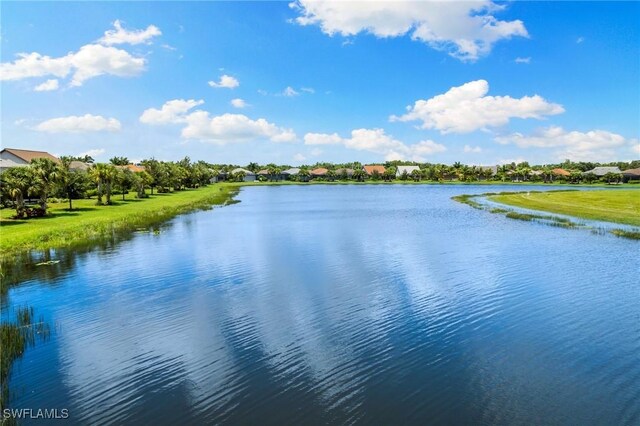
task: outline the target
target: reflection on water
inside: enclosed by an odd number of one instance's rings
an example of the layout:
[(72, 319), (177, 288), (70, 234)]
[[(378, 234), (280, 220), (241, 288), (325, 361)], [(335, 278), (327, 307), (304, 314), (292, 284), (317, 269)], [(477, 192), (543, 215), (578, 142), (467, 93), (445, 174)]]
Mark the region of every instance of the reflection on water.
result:
[(178, 217), (160, 235), (140, 234), (117, 245), (76, 255), (53, 266), (57, 272), (48, 277), (36, 274), (9, 292), (9, 305), (31, 304), (59, 328), (49, 341), (30, 350), (16, 366), (11, 383), (15, 407), (69, 408), (71, 419), (79, 423), (371, 423), (386, 424), (404, 422), (504, 424), (638, 424), (640, 420), (640, 293), (635, 279), (639, 271), (638, 242), (511, 220), (450, 201), (452, 194), (501, 190), (506, 188), (437, 186), (244, 187), (235, 206)]

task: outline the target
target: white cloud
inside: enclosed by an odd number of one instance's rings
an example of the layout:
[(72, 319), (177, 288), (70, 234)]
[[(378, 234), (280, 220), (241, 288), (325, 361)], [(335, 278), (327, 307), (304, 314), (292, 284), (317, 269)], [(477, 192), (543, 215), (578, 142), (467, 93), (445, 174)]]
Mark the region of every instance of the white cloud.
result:
[(576, 43), (579, 44), (583, 43), (585, 40), (585, 38), (581, 36), (576, 39)]
[(487, 0), (464, 2), (438, 2), (399, 0), (395, 1), (345, 1), (319, 0), (297, 0), (289, 5), (301, 14), (293, 21), (301, 25), (318, 25), (323, 32), (331, 36), (337, 34), (347, 37), (367, 32), (381, 38), (409, 35), (413, 40), (425, 43), (435, 49), (446, 51), (452, 56), (464, 60), (472, 61), (489, 53), (496, 42), (516, 36), (528, 37), (528, 33), (522, 21), (518, 20), (508, 21), (500, 21), (492, 15), (505, 8)]
[(555, 149), (555, 158), (559, 160), (568, 159), (576, 161), (611, 161), (617, 159), (617, 149), (638, 143), (638, 139), (628, 139), (618, 134), (602, 130), (592, 130), (587, 132), (567, 131), (561, 127), (553, 126), (541, 129), (531, 135), (524, 135), (520, 133), (515, 133), (505, 136), (497, 137), (496, 141), (502, 144), (513, 144), (522, 148), (542, 148)]
[(89, 44), (81, 47), (77, 52), (72, 52), (63, 57), (53, 58), (36, 52), (28, 53), (20, 53), (15, 61), (0, 64), (0, 80), (18, 80), (26, 78), (47, 76), (51, 75), (59, 78), (63, 78), (72, 75), (71, 86), (80, 86), (88, 79), (105, 74), (126, 77), (138, 75), (145, 69), (146, 59), (139, 57), (135, 57), (123, 50), (112, 47), (107, 47), (96, 44)]
[(531, 57), (517, 57), (514, 61), (515, 63), (519, 63), (530, 64), (531, 60)]
[(235, 88), (239, 86), (239, 81), (235, 78), (231, 76), (225, 74), (220, 77), (219, 82), (211, 81), (208, 82), (209, 86), (216, 88), (227, 88), (231, 89)]
[(291, 130), (278, 127), (262, 118), (253, 120), (242, 114), (225, 114), (218, 116), (211, 117), (208, 112), (202, 111), (196, 111), (186, 116), (187, 126), (182, 129), (182, 137), (189, 139), (195, 139), (222, 144), (233, 142), (239, 142), (264, 138), (276, 142), (292, 142), (296, 140), (296, 134)]
[(166, 102), (160, 109), (150, 108), (144, 111), (140, 117), (142, 123), (154, 125), (169, 124), (184, 124), (181, 134), (184, 139), (195, 139), (222, 144), (259, 139), (267, 139), (274, 142), (295, 142), (297, 138), (293, 130), (279, 127), (262, 118), (253, 120), (242, 114), (225, 114), (217, 116), (211, 116), (208, 112), (201, 110), (190, 111), (195, 107), (205, 103), (201, 100), (186, 100), (179, 99)]
[(465, 145), (463, 149), (463, 152), (466, 153), (478, 153), (482, 152), (482, 148), (478, 146), (473, 147), (469, 145)]
[(50, 91), (57, 90), (59, 87), (59, 81), (56, 79), (49, 79), (34, 88), (34, 91), (42, 92), (43, 91)]
[(162, 34), (158, 27), (150, 25), (144, 30), (128, 30), (124, 29), (120, 20), (116, 20), (113, 24), (115, 29), (105, 31), (104, 35), (98, 42), (105, 45), (126, 44), (130, 44), (135, 45), (144, 43), (149, 45), (151, 39)]
[(634, 141), (632, 142), (631, 151), (634, 152), (636, 154), (640, 155), (640, 141)]
[(522, 157), (516, 157), (518, 158), (504, 159), (499, 159), (496, 163), (499, 165), (504, 165), (513, 163), (517, 164), (527, 161)]
[(323, 152), (323, 150), (318, 148), (315, 148), (311, 150), (310, 154), (313, 156), (320, 156)]
[(314, 88), (306, 87), (302, 87), (299, 89), (303, 92), (310, 93), (308, 94), (313, 94), (315, 93), (315, 89)]
[(313, 133), (307, 133), (304, 137), (304, 143), (307, 145), (332, 145), (339, 144), (343, 142), (343, 138), (342, 138), (336, 133), (331, 134)]
[(248, 106), (248, 104), (243, 99), (239, 98), (235, 98), (230, 101), (231, 105), (236, 108), (244, 108)]
[(92, 149), (81, 153), (76, 156), (80, 157), (89, 156), (95, 159), (97, 157), (105, 153), (107, 151), (106, 150), (102, 148), (98, 148), (96, 149)]
[(458, 87), (453, 87), (445, 93), (426, 100), (417, 100), (413, 106), (408, 106), (406, 115), (398, 116), (391, 116), (390, 121), (422, 121), (421, 127), (425, 129), (438, 129), (442, 134), (451, 133), (468, 133), (476, 130), (505, 125), (513, 118), (525, 119), (530, 118), (541, 119), (545, 116), (563, 113), (564, 109), (561, 105), (547, 102), (544, 98), (537, 95), (531, 96), (525, 96), (519, 99), (508, 96), (486, 96), (489, 90), (489, 84), (484, 79), (470, 82)]
[(290, 86), (288, 86), (283, 90), (282, 95), (287, 97), (291, 97), (298, 96), (299, 94), (299, 92), (298, 92)]
[(147, 124), (158, 124), (181, 123), (186, 122), (186, 115), (188, 111), (195, 107), (204, 103), (204, 100), (189, 100), (177, 99), (166, 102), (160, 109), (150, 108), (144, 111), (139, 119), (140, 122)]
[(306, 158), (303, 154), (299, 153), (297, 153), (293, 156), (293, 160), (297, 162), (302, 162), (306, 160)]
[(446, 151), (446, 147), (430, 140), (422, 141), (412, 145), (407, 145), (400, 141), (385, 133), (384, 129), (363, 129), (352, 130), (350, 138), (342, 138), (336, 133), (331, 134), (311, 133), (307, 133), (304, 137), (304, 143), (307, 145), (335, 145), (340, 144), (349, 149), (371, 152), (384, 155), (386, 160), (410, 159), (416, 161), (424, 161), (424, 156)]
[(106, 131), (113, 132), (119, 131), (121, 127), (120, 122), (114, 118), (107, 118), (89, 114), (82, 116), (72, 116), (55, 118), (47, 120), (38, 124), (34, 129), (38, 131), (52, 133), (73, 133), (96, 132)]

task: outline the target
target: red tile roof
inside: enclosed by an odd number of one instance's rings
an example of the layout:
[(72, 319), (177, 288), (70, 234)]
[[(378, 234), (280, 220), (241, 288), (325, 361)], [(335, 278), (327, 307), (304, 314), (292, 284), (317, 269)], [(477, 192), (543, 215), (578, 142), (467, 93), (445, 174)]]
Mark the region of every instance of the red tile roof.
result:
[(556, 168), (552, 170), (552, 173), (556, 175), (566, 176), (570, 176), (571, 174), (571, 173), (561, 168)]
[(324, 168), (317, 168), (315, 169), (310, 171), (311, 176), (312, 175), (319, 176), (325, 175), (328, 173), (328, 169)]
[(364, 170), (368, 175), (372, 175), (376, 170), (379, 174), (383, 174), (385, 171), (385, 167), (381, 165), (364, 165)]
[(138, 166), (133, 164), (127, 164), (129, 165), (118, 166), (116, 167), (123, 169), (127, 169), (135, 173), (136, 172), (146, 171), (144, 170), (146, 169), (142, 166)]

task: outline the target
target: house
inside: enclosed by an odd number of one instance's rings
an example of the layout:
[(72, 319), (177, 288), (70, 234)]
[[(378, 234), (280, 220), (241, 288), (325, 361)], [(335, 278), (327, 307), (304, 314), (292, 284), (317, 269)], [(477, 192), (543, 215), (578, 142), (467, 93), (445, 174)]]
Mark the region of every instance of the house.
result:
[(495, 176), (498, 172), (499, 165), (495, 165), (493, 166), (477, 166), (477, 170), (478, 169), (484, 173), (489, 174), (489, 172), (491, 177)]
[(69, 166), (70, 170), (77, 171), (86, 171), (90, 168), (91, 164), (80, 161), (74, 161), (76, 160), (69, 162)]
[(363, 169), (367, 175), (371, 176), (377, 173), (377, 174), (381, 176), (383, 175), (385, 171), (385, 167), (381, 165), (364, 165)]
[(268, 169), (264, 169), (257, 172), (257, 176), (266, 178), (267, 179), (271, 181), (278, 181), (285, 180), (286, 178), (286, 174), (285, 176), (282, 172), (276, 173), (270, 173)]
[(397, 178), (401, 177), (404, 173), (406, 173), (407, 177), (411, 177), (413, 172), (416, 171), (420, 172), (420, 168), (417, 166), (397, 166), (396, 177)]
[(117, 167), (121, 169), (127, 169), (134, 173), (139, 172), (145, 171), (145, 168), (146, 167), (133, 164), (127, 164), (129, 165), (117, 166)]
[(313, 177), (323, 177), (327, 175), (328, 171), (328, 169), (320, 167), (321, 168), (317, 168), (310, 171), (310, 175)]
[(640, 180), (640, 168), (636, 168), (634, 169), (630, 169), (622, 171), (623, 179), (624, 182), (627, 182), (631, 180)]
[(620, 174), (622, 173), (618, 167), (596, 167), (593, 169), (582, 173), (583, 175), (588, 174), (593, 174), (596, 176), (601, 177), (606, 175), (607, 174), (611, 173), (616, 174)]
[(244, 176), (243, 181), (246, 182), (251, 182), (256, 181), (256, 174), (252, 172), (249, 170), (241, 168), (236, 168), (231, 171), (231, 175), (236, 175), (243, 172)]
[(572, 174), (570, 172), (564, 169), (560, 168), (555, 168), (551, 170), (551, 173), (556, 176), (561, 176), (568, 177)]
[(282, 174), (288, 177), (293, 176), (297, 176), (300, 172), (300, 168), (290, 168), (281, 172)]
[(9, 167), (12, 163), (25, 165), (29, 164), (32, 160), (42, 158), (46, 158), (58, 163), (61, 161), (56, 157), (47, 152), (43, 151), (25, 150), (21, 149), (5, 148), (0, 151), (0, 160), (11, 160), (3, 164)]
[(335, 173), (338, 178), (340, 178), (344, 176), (346, 173), (347, 178), (352, 178), (354, 173), (354, 170), (350, 168), (340, 168), (335, 170)]
[(8, 159), (0, 159), (0, 173), (2, 173), (7, 170), (16, 167), (25, 167), (29, 165), (26, 163), (19, 163), (7, 158)]

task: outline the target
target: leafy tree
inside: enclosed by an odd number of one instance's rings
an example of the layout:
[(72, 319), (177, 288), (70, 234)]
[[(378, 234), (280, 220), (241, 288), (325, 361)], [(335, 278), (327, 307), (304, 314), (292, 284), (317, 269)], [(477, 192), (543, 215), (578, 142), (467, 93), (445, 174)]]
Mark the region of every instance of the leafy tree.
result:
[(153, 179), (150, 174), (145, 171), (134, 172), (136, 177), (134, 184), (137, 189), (137, 198), (144, 198), (148, 195), (145, 192), (145, 188), (150, 187), (153, 181)]
[(130, 163), (127, 157), (120, 157), (114, 156), (109, 160), (112, 165), (123, 166), (130, 164)]
[(92, 166), (89, 170), (89, 176), (96, 185), (97, 191), (97, 205), (102, 205), (102, 201), (103, 193), (105, 189), (105, 182), (107, 178), (107, 171), (108, 167), (107, 164), (101, 163), (97, 163)]
[(32, 174), (30, 168), (26, 167), (15, 167), (9, 169), (2, 174), (2, 190), (15, 202), (16, 218), (21, 218), (24, 216), (25, 206), (24, 200), (28, 195), (32, 187)]
[(47, 158), (38, 158), (31, 161), (30, 165), (33, 175), (34, 180), (33, 185), (34, 192), (39, 196), (39, 203), (43, 213), (46, 213), (47, 207), (47, 200), (49, 195), (53, 190), (59, 173), (58, 166), (54, 161)]
[(364, 170), (362, 168), (362, 166), (358, 168), (355, 168), (353, 174), (353, 178), (357, 181), (361, 182), (364, 181), (366, 174)]
[(259, 166), (258, 163), (252, 162), (250, 162), (247, 166), (246, 168), (251, 171), (255, 173), (256, 172), (259, 170)]
[(143, 166), (145, 167), (145, 171), (151, 176), (152, 180), (150, 187), (151, 191), (151, 195), (153, 195), (153, 189), (156, 187), (161, 186), (163, 179), (163, 168), (160, 162), (152, 158), (151, 159), (142, 161)]
[(61, 192), (68, 198), (69, 206), (69, 210), (73, 210), (72, 201), (75, 198), (80, 198), (86, 189), (87, 180), (86, 175), (83, 171), (75, 170), (71, 170), (70, 166), (72, 161), (71, 157), (61, 157), (61, 163), (59, 167), (59, 171), (56, 182)]
[(130, 189), (136, 184), (136, 176), (130, 169), (125, 168), (118, 171), (116, 178), (116, 182), (122, 193), (122, 200), (125, 201), (125, 193)]

